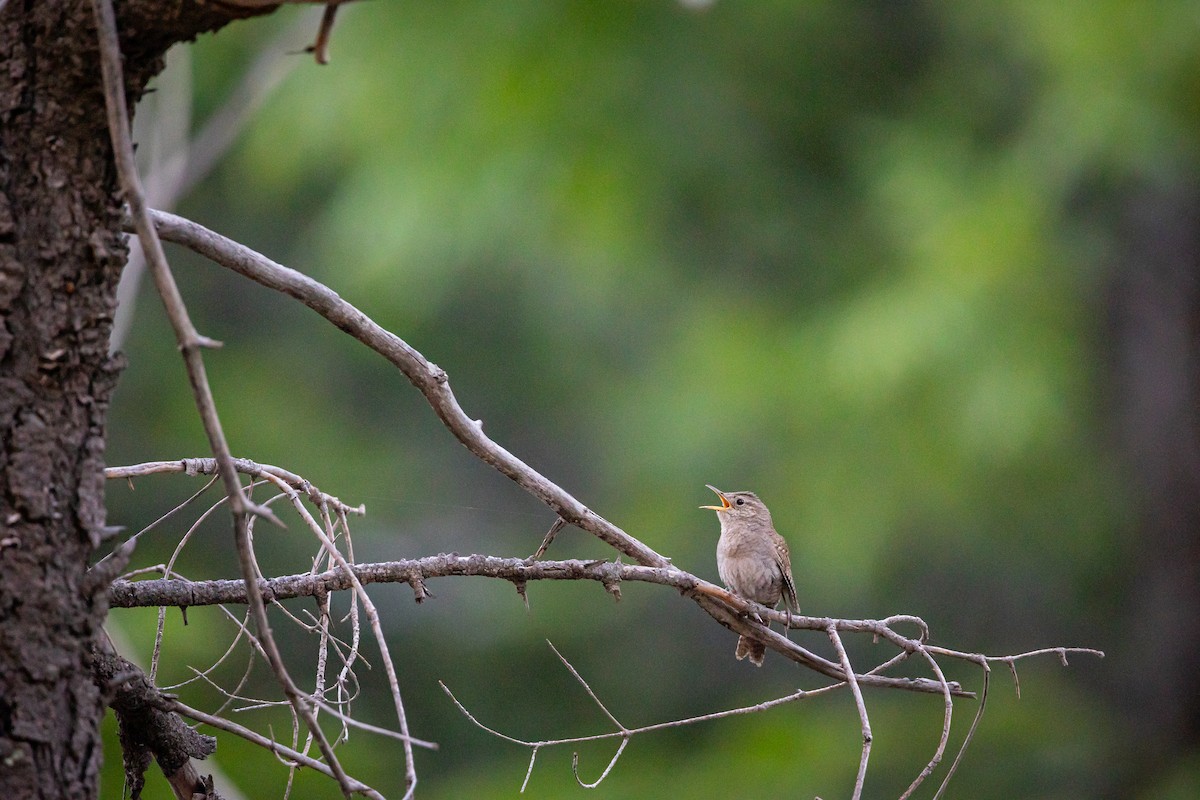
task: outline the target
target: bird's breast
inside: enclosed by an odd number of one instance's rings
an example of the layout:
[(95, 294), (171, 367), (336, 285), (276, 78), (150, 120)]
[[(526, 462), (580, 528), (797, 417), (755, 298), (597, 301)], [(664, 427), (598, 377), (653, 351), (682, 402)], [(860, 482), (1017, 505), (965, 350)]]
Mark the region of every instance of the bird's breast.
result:
[(782, 592), (782, 576), (774, 556), (766, 544), (742, 537), (729, 537), (722, 535), (718, 543), (717, 554), (717, 563), (719, 575), (728, 588), (742, 596), (768, 606), (774, 606), (780, 599)]

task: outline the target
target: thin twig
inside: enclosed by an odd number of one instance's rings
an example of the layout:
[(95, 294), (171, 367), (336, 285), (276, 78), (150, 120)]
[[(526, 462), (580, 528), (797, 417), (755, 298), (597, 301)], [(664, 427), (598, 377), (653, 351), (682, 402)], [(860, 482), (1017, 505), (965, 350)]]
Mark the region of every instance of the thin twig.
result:
[[(127, 538), (125, 542), (136, 542), (141, 537), (172, 517), (177, 513), (197, 499), (210, 488), (217, 479), (216, 475), (200, 489), (191, 496), (134, 534)], [(113, 553), (109, 553), (97, 562), (96, 566), (104, 564), (113, 557)]]
[(585, 736), (536, 741), (526, 741), (500, 732), (484, 724), (471, 714), (444, 683), (439, 680), (439, 685), (463, 715), (479, 728), (505, 741), (531, 748), (540, 748), (549, 746), (590, 742), (624, 737), (671, 728), (680, 727), (736, 716), (757, 713), (785, 704), (815, 696), (840, 687), (845, 684), (834, 684), (814, 690), (798, 690), (791, 694), (753, 705), (699, 715), (684, 719), (661, 722), (624, 730)]
[(623, 733), (629, 733), (623, 724), (619, 722), (598, 697), (587, 682), (574, 667), (548, 639), (547, 642), (550, 648), (563, 664), (583, 687), (587, 693), (601, 710), (616, 727)]
[[(789, 703), (827, 693), (847, 686), (844, 681), (831, 684), (812, 690), (800, 690), (788, 695), (753, 705), (628, 729), (612, 715), (591, 689), (587, 682), (553, 644), (548, 642), (551, 648), (566, 667), (618, 729), (607, 733), (538, 741), (527, 741), (501, 732), (484, 724), (470, 712), (443, 682), (439, 681), (439, 685), (462, 714), (477, 727), (498, 738), (530, 749), (530, 759), (521, 789), (522, 793), (528, 783), (538, 754), (542, 748), (559, 745), (576, 744), (618, 738), (622, 740), (621, 744), (601, 776), (596, 782), (589, 784), (582, 781), (578, 774), (578, 753), (573, 758), (572, 768), (578, 783), (586, 788), (593, 788), (608, 775), (630, 739), (639, 734), (711, 721), (733, 716), (757, 713)], [(874, 673), (878, 667), (867, 674)]]
[[(189, 706), (175, 699), (171, 704), (172, 710), (182, 715), (217, 729), (236, 735), (272, 752), (278, 757), (312, 769), (331, 777), (336, 777), (329, 765), (283, 745), (272, 739), (222, 717), (211, 715)], [(353, 793), (361, 794), (374, 800), (384, 800), (383, 795), (355, 778), (347, 778), (346, 787)]]
[(524, 793), (529, 781), (535, 764), (536, 758), (540, 748), (536, 745), (531, 747), (531, 754), (526, 774), (519, 791), (523, 794)]
[(320, 65), (328, 65), (328, 48), (337, 11), (341, 0), (329, 0), (325, 7), (315, 43), (309, 49), (314, 55), (316, 63)]
[(907, 800), (933, 771), (941, 761), (948, 742), (952, 723), (953, 703), (949, 684), (940, 666), (930, 653), (922, 641), (918, 650), (928, 663), (943, 689), (944, 707), (943, 727), (933, 756), (927, 764), (901, 796), (899, 800)]
[[(280, 479), (293, 489), (303, 493), (317, 506), (325, 502), (340, 513), (363, 515), (367, 512), (364, 505), (350, 506), (342, 502), (335, 496), (324, 493), (304, 478), (283, 468), (242, 458), (233, 458), (233, 466), (236, 471), (259, 480), (265, 480), (269, 474)], [(175, 460), (147, 462), (132, 465), (105, 468), (105, 479), (130, 479), (158, 474), (214, 475), (219, 470), (215, 458), (184, 458)]]
[(983, 672), (983, 684), (977, 710), (970, 727), (959, 749), (935, 795), (933, 800), (941, 797), (958, 767), (968, 747), (974, 736), (982, 718), (987, 703), (991, 671), (985, 660), (982, 664)]
[(613, 768), (631, 739), (631, 735), (626, 733), (622, 737), (618, 748), (597, 780), (591, 783), (584, 782), (580, 776), (578, 770), (578, 766), (579, 756), (578, 752), (573, 753), (572, 762), (572, 768), (573, 774), (577, 782), (582, 788), (591, 789), (598, 787), (601, 782), (607, 777)]
[(541, 543), (535, 552), (529, 557), (528, 561), (536, 561), (544, 555), (548, 548), (554, 540), (557, 534), (566, 524), (565, 520), (561, 517), (557, 517), (545, 535)]
[(599, 708), (618, 729), (622, 735), (620, 745), (597, 780), (591, 783), (584, 782), (580, 776), (578, 770), (579, 753), (575, 752), (572, 759), (572, 770), (577, 783), (584, 788), (596, 788), (608, 775), (619, 759), (632, 736), (630, 732), (608, 709), (595, 693), (587, 682), (574, 667), (558, 650), (548, 639), (547, 644), (564, 665), (582, 686)]
[[(352, 640), (349, 647), (348, 657), (343, 657), (343, 664), (338, 676), (337, 683), (339, 694), (345, 693), (344, 701), (348, 702), (351, 698), (351, 693), (347, 692), (345, 688), (347, 680), (354, 675), (353, 668), (354, 662), (360, 658), (361, 626), (359, 616), (359, 597), (357, 593), (351, 595), (349, 616), (352, 632)], [(344, 508), (338, 507), (338, 514), (339, 523), (346, 536), (348, 560), (354, 562), (353, 546), (349, 531), (349, 523)], [(327, 521), (329, 517), (329, 503), (321, 503), (320, 507), (323, 516)]]
[(861, 800), (873, 737), (865, 704), (860, 687), (836, 626), (830, 625), (827, 629), (828, 635), (837, 653), (857, 708), (861, 723), (862, 745), (859, 767), (852, 795), (852, 800)]
[(270, 473), (264, 473), (265, 477), (283, 491), (289, 493), (294, 507), (337, 565), (339, 571), (349, 579), (355, 596), (362, 605), (379, 647), (400, 729), (405, 757), (406, 798), (411, 797), (415, 791), (417, 780), (412, 745), (414, 741), (409, 732), (406, 713), (399, 688), (398, 680), (377, 610), (351, 566), (337, 549), (335, 544), (301, 501), (299, 493), (279, 477)]
[(498, 738), (531, 749), (531, 758), (522, 788), (522, 793), (527, 784), (538, 752), (543, 747), (591, 742), (617, 738), (627, 740), (638, 734), (706, 722), (733, 716), (757, 713), (785, 704), (808, 698), (839, 687), (844, 684), (836, 684), (809, 691), (799, 690), (794, 693), (758, 704), (670, 721), (594, 735), (537, 741), (528, 741), (505, 734), (482, 723), (463, 705), (444, 682), (439, 681), (439, 685), (462, 714), (476, 726)]
[[(177, 543), (170, 557), (163, 570), (163, 579), (171, 579), (175, 574), (174, 567), (183, 550), (203, 522), (223, 504), (228, 500), (228, 496), (223, 496), (202, 513), (192, 524)], [(166, 605), (159, 605), (156, 627), (156, 633), (149, 674), (152, 681), (156, 677), (163, 638), (165, 633)]]
[(424, 740), (385, 728), (360, 721), (347, 714), (340, 711), (335, 706), (318, 699), (314, 698), (314, 702), (321, 708), (347, 725), (367, 732), (406, 743), (429, 750), (439, 750), (439, 745), (435, 742)]

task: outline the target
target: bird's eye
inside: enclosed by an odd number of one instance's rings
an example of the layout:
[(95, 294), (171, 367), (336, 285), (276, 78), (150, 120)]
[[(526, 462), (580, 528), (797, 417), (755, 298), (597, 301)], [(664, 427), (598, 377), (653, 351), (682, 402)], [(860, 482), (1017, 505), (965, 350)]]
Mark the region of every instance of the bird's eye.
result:
[(737, 498), (736, 503), (739, 506), (744, 505), (746, 499), (742, 498)]

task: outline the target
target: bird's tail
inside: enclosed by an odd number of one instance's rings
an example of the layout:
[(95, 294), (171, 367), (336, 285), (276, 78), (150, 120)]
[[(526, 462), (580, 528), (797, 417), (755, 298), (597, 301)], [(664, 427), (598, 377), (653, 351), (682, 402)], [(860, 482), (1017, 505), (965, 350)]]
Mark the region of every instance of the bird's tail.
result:
[(765, 656), (765, 646), (762, 642), (740, 635), (737, 645), (735, 653), (737, 659), (741, 660), (748, 657), (751, 662), (757, 666), (761, 666)]

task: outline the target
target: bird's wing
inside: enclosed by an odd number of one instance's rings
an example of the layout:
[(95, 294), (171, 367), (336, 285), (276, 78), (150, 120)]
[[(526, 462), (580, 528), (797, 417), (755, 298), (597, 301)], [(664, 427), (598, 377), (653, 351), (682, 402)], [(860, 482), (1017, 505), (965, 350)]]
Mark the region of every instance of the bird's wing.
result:
[(785, 539), (776, 532), (772, 532), (777, 565), (780, 570), (783, 581), (783, 599), (786, 606), (792, 613), (800, 613), (794, 580), (791, 567), (789, 549)]

